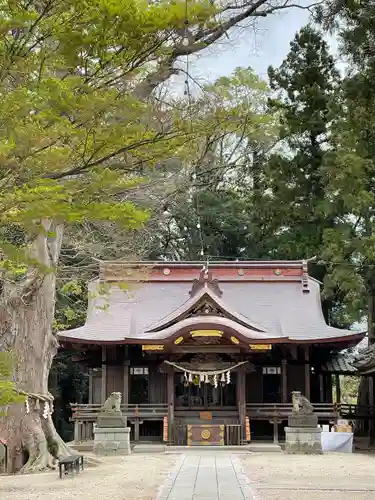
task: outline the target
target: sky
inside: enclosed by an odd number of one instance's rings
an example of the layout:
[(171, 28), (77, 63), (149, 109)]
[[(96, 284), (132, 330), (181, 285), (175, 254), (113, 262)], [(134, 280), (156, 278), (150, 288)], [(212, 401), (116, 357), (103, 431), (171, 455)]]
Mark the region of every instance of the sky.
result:
[[(221, 76), (228, 75), (238, 66), (251, 67), (261, 77), (267, 79), (267, 69), (269, 65), (279, 66), (289, 51), (290, 43), (296, 34), (309, 20), (309, 12), (303, 9), (291, 8), (258, 20), (257, 29), (249, 28), (238, 28), (231, 31), (229, 39), (225, 38), (202, 52), (196, 57), (191, 59), (189, 63), (189, 72), (196, 81), (202, 84), (212, 81)], [(333, 53), (337, 52), (337, 46), (334, 38), (326, 37)], [(306, 3), (306, 0), (300, 0), (301, 4)]]
[(296, 8), (281, 12), (258, 20), (257, 29), (249, 28), (231, 30), (230, 38), (222, 41), (219, 46), (211, 47), (205, 51), (203, 55), (191, 64), (191, 72), (198, 81), (208, 78), (212, 81), (223, 75), (228, 75), (238, 66), (246, 67), (251, 66), (259, 76), (266, 77), (268, 65), (279, 66), (289, 50), (289, 45), (296, 32), (308, 22), (310, 12)]

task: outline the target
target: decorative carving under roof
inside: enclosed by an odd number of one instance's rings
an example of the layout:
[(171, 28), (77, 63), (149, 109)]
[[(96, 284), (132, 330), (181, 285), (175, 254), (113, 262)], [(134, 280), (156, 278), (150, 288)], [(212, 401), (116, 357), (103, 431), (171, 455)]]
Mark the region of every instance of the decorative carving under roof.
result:
[(229, 369), (236, 365), (236, 362), (225, 361), (221, 356), (213, 353), (201, 353), (193, 356), (190, 361), (180, 362), (179, 364), (182, 368), (190, 370), (205, 371), (220, 370)]
[(310, 292), (309, 283), (308, 266), (308, 264), (307, 260), (303, 260), (302, 263), (302, 289), (304, 293), (308, 293)]
[(225, 316), (225, 314), (223, 310), (217, 305), (207, 298), (205, 298), (205, 300), (199, 302), (196, 307), (192, 309), (190, 313), (188, 313), (187, 317), (195, 316), (200, 315), (205, 316), (209, 315), (212, 316)]
[(219, 286), (218, 279), (213, 279), (212, 274), (205, 266), (201, 271), (198, 280), (197, 278), (193, 280), (192, 288), (189, 293), (192, 298), (203, 288), (209, 288), (213, 293), (219, 297), (222, 297), (222, 292)]

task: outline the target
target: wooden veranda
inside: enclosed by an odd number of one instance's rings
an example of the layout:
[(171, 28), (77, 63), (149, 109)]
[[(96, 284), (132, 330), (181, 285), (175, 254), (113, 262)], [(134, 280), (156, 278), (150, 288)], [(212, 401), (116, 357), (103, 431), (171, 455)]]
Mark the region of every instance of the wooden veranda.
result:
[[(365, 405), (325, 403), (314, 403), (314, 411), (318, 417), (319, 422), (335, 422), (339, 419), (345, 419), (353, 421), (360, 420), (375, 421), (375, 406)], [(168, 416), (168, 409), (167, 404), (124, 404), (120, 406), (123, 413), (134, 427), (134, 431), (131, 439), (136, 442), (140, 440), (141, 433), (140, 431), (144, 422), (150, 421), (163, 422), (164, 418)], [(263, 421), (270, 422), (274, 427), (274, 441), (278, 443), (278, 424), (287, 421), (288, 417), (292, 411), (292, 403), (248, 403), (246, 406), (246, 415), (249, 419), (250, 423), (256, 421)], [(77, 443), (93, 440), (93, 426), (97, 419), (101, 406), (100, 404), (71, 404), (72, 414), (71, 420), (74, 422), (74, 441)], [(228, 418), (228, 426), (236, 424)], [(169, 442), (171, 445), (179, 443)]]

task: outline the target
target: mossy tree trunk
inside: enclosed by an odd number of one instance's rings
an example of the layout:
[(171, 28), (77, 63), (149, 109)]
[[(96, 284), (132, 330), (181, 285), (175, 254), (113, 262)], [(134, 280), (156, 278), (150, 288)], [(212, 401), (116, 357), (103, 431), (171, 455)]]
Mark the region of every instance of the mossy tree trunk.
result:
[(27, 403), (11, 406), (8, 410), (7, 415), (0, 418), (0, 436), (8, 440), (9, 466), (12, 471), (31, 472), (53, 467), (56, 457), (69, 454), (69, 449), (57, 434), (51, 417), (50, 406), (45, 407), (45, 400), (51, 397), (48, 391), (48, 378), (53, 358), (57, 350), (57, 341), (52, 329), (55, 304), (55, 289), (56, 279), (54, 271), (60, 252), (63, 227), (58, 225), (53, 227), (49, 221), (43, 221), (40, 234), (35, 237), (30, 249), (30, 256), (41, 264), (35, 267), (31, 266), (23, 279), (14, 283), (8, 282), (4, 284), (3, 296), (7, 314), (8, 328), (0, 339), (0, 349), (11, 349), (15, 356), (14, 377), (17, 389), (30, 395)]

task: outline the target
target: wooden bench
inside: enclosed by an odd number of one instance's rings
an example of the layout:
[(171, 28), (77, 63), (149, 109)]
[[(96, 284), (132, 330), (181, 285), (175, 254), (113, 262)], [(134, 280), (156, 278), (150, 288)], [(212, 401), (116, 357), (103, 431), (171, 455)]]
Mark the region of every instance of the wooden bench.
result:
[(62, 478), (63, 474), (63, 467), (64, 469), (64, 474), (68, 474), (70, 472), (74, 473), (74, 471), (77, 473), (84, 470), (84, 466), (83, 455), (73, 455), (66, 457), (59, 460), (59, 473), (60, 479)]

